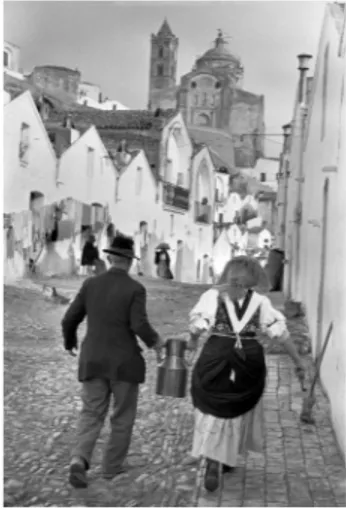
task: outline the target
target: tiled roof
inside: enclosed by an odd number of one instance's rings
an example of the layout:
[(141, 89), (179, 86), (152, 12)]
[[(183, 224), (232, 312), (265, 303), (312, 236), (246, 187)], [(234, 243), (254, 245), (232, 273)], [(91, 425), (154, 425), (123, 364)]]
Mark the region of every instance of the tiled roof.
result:
[(237, 171), (221, 158), (218, 153), (211, 148), (209, 148), (209, 153), (210, 151), (211, 158), (216, 169), (222, 168), (226, 168), (227, 169), (229, 174), (233, 175), (237, 174)]
[(193, 155), (195, 155), (199, 153), (202, 149), (206, 147), (208, 150), (212, 161), (217, 172), (220, 168), (224, 168), (229, 172), (227, 173), (232, 174), (236, 171), (231, 167), (229, 166), (227, 162), (226, 162), (220, 157), (218, 153), (214, 151), (211, 147), (204, 143), (197, 143), (192, 137), (191, 139), (193, 147)]
[[(71, 109), (72, 120), (77, 128), (79, 126), (94, 125), (97, 129), (132, 130), (148, 130), (161, 131), (169, 120), (175, 116), (177, 112), (173, 110), (163, 111), (157, 116), (152, 112), (145, 110), (121, 110), (110, 111), (98, 110), (94, 108), (88, 108), (84, 106), (80, 106), (79, 108)], [(50, 121), (55, 122), (62, 122), (64, 115), (59, 112), (53, 112)]]
[(231, 136), (224, 131), (210, 128), (191, 126), (188, 129), (190, 135), (196, 144), (204, 144), (208, 146), (211, 156), (216, 167), (224, 166), (228, 169), (230, 174), (234, 173), (235, 166), (234, 163), (234, 151), (233, 142)]
[(10, 75), (4, 72), (4, 90), (8, 92), (11, 96), (11, 100), (25, 92), (30, 91), (35, 101), (42, 97), (48, 101), (55, 109), (62, 113), (64, 118), (67, 110), (68, 112), (74, 104), (69, 96), (64, 94), (63, 92), (55, 93), (48, 92), (37, 87), (26, 80), (21, 80)]
[(46, 65), (39, 65), (34, 67), (34, 70), (45, 69), (59, 70), (61, 71), (78, 74), (80, 75), (81, 74), (79, 70), (77, 69), (68, 68), (63, 66), (59, 66), (48, 64)]
[(151, 168), (154, 177), (157, 183), (159, 179), (159, 155), (160, 133), (140, 133), (133, 131), (128, 131), (125, 133), (121, 131), (112, 131), (100, 130), (99, 134), (111, 158), (114, 159), (118, 150), (120, 144), (122, 140), (126, 140), (127, 151), (132, 154), (135, 152), (139, 153), (142, 149), (143, 150)]

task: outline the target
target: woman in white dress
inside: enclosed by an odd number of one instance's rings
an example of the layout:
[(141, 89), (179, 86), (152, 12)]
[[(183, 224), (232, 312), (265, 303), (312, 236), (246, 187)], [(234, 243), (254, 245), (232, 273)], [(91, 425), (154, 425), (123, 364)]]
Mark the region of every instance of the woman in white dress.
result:
[(265, 276), (263, 270), (255, 260), (244, 256), (233, 259), (227, 264), (216, 286), (204, 293), (190, 314), (190, 332), (192, 336), (192, 343), (196, 345), (199, 337), (202, 333), (208, 332), (208, 338), (195, 365), (192, 376), (191, 389), (192, 401), (195, 408), (195, 421), (192, 454), (195, 458), (205, 457), (207, 461), (205, 480), (205, 486), (208, 491), (215, 491), (219, 484), (219, 463), (226, 473), (236, 467), (238, 454), (242, 454), (247, 450), (262, 452), (262, 415), (263, 411), (262, 398), (265, 387), (266, 369), (264, 350), (257, 338), (257, 332), (260, 331), (284, 344), (288, 352), (296, 364), (299, 377), (303, 377), (304, 369), (294, 345), (290, 340), (284, 316), (272, 306), (269, 299), (253, 290)]

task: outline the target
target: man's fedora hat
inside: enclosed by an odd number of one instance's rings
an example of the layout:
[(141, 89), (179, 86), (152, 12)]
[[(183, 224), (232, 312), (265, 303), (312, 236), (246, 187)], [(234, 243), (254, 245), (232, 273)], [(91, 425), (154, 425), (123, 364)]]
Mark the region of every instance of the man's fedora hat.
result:
[(128, 237), (121, 235), (116, 235), (108, 249), (104, 249), (103, 252), (114, 255), (116, 255), (130, 259), (134, 258), (139, 259), (135, 254), (134, 249), (134, 240)]

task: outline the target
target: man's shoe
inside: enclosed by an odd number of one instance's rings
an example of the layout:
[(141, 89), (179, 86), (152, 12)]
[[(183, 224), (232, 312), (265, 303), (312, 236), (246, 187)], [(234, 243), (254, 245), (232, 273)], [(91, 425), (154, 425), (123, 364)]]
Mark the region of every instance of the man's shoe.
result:
[(70, 465), (69, 478), (69, 482), (74, 488), (78, 489), (83, 488), (87, 488), (88, 485), (86, 473), (86, 465), (85, 461), (81, 458), (76, 458), (72, 460)]
[(235, 468), (231, 466), (225, 465), (224, 463), (223, 468), (223, 473), (229, 473), (233, 472)]

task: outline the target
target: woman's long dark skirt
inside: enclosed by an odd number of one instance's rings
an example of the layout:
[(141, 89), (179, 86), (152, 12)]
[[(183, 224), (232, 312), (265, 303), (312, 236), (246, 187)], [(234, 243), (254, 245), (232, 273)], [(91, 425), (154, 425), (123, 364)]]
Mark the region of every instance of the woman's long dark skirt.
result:
[[(242, 340), (242, 354), (234, 347), (236, 342), (235, 338), (213, 335), (207, 341), (197, 361), (192, 374), (191, 393), (193, 406), (205, 414), (209, 414), (218, 418), (232, 419), (245, 414), (254, 408), (260, 400), (265, 389), (266, 369), (264, 352), (263, 348), (255, 338), (247, 338)], [(231, 378), (232, 371), (235, 377), (233, 381)]]

